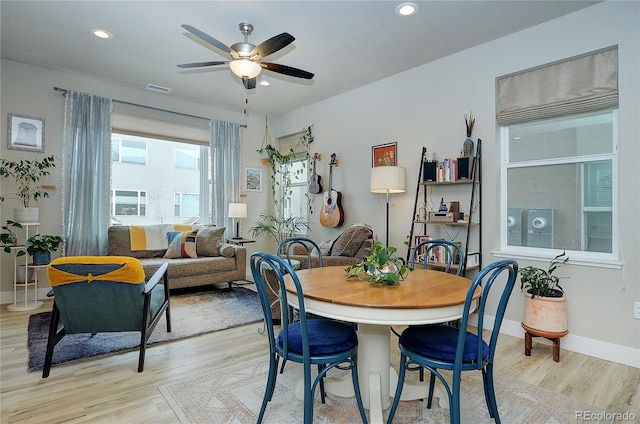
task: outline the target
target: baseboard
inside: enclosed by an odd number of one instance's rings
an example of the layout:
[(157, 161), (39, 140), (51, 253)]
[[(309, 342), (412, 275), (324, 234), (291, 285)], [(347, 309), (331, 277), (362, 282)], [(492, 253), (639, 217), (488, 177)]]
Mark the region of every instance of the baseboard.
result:
[[(640, 368), (640, 349), (636, 349), (576, 335), (569, 334), (561, 339), (561, 349), (570, 351), (602, 359), (637, 368)], [(519, 321), (503, 320), (500, 333), (519, 338), (524, 339), (524, 331), (521, 326)], [(543, 338), (536, 338), (535, 341), (541, 343), (551, 346), (551, 342)], [(493, 324), (493, 316), (485, 316), (485, 323), (489, 325)], [(477, 324), (477, 316), (471, 316), (472, 325)], [(523, 342), (523, 353), (524, 351), (524, 340)]]

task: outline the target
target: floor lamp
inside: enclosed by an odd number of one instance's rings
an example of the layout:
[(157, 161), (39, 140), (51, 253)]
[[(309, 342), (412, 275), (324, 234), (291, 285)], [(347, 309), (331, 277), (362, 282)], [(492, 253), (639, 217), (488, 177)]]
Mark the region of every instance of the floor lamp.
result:
[(240, 218), (247, 218), (247, 204), (243, 203), (229, 203), (228, 216), (230, 218), (235, 218), (236, 222), (236, 230), (234, 239), (240, 239), (242, 238), (239, 233)]
[(386, 247), (389, 247), (389, 194), (404, 193), (406, 185), (406, 170), (404, 167), (392, 166), (379, 166), (371, 168), (370, 177), (370, 192), (377, 193), (386, 194)]

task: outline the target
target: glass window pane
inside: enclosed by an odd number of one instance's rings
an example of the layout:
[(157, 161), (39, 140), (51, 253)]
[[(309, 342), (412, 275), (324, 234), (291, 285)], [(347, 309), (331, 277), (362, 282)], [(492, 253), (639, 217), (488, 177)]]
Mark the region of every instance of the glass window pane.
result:
[(604, 207), (611, 208), (612, 204), (612, 161), (608, 160), (584, 164), (584, 204), (585, 208), (592, 207)]
[(117, 162), (119, 162), (120, 158), (120, 146), (121, 140), (117, 138), (113, 138), (112, 141), (112, 161)]
[(197, 169), (198, 152), (196, 149), (176, 148), (175, 151), (175, 167), (185, 169)]
[(131, 163), (146, 164), (146, 147), (145, 143), (127, 140), (123, 140), (121, 143), (121, 149), (122, 155), (121, 160), (122, 162)]
[(593, 114), (548, 120), (516, 125), (509, 127), (509, 163), (527, 161), (611, 153), (613, 149), (613, 119), (611, 111), (606, 113)]
[(612, 232), (612, 212), (585, 212), (584, 216), (585, 220), (585, 240), (586, 244), (583, 250), (591, 252), (599, 252), (610, 253), (612, 250), (612, 240), (611, 236)]

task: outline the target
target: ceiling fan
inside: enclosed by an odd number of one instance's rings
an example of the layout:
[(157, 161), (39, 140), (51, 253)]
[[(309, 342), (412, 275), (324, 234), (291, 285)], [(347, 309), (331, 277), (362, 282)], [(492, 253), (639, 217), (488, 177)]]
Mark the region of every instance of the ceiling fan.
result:
[(293, 36), (285, 32), (271, 38), (256, 46), (248, 42), (248, 37), (255, 27), (249, 23), (240, 23), (239, 28), (244, 37), (244, 41), (236, 43), (229, 47), (211, 36), (187, 24), (180, 26), (207, 43), (230, 54), (230, 60), (192, 63), (176, 65), (180, 68), (191, 68), (222, 65), (229, 64), (231, 71), (241, 78), (246, 89), (253, 89), (256, 85), (256, 78), (263, 69), (298, 78), (312, 79), (315, 74), (299, 69), (274, 63), (260, 61), (265, 57), (277, 52), (291, 43), (295, 40)]

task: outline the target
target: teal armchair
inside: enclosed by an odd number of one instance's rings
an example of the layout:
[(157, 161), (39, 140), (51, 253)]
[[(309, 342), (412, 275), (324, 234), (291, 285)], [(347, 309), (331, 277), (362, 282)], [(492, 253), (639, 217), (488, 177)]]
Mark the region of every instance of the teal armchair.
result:
[(55, 345), (67, 334), (140, 331), (141, 336), (138, 372), (142, 372), (144, 368), (145, 350), (148, 339), (164, 313), (166, 319), (167, 331), (171, 332), (169, 283), (166, 263), (161, 266), (146, 283), (142, 264), (135, 258), (119, 256), (79, 256), (59, 258), (51, 262), (47, 268), (47, 273), (54, 298), (42, 378), (49, 376)]

